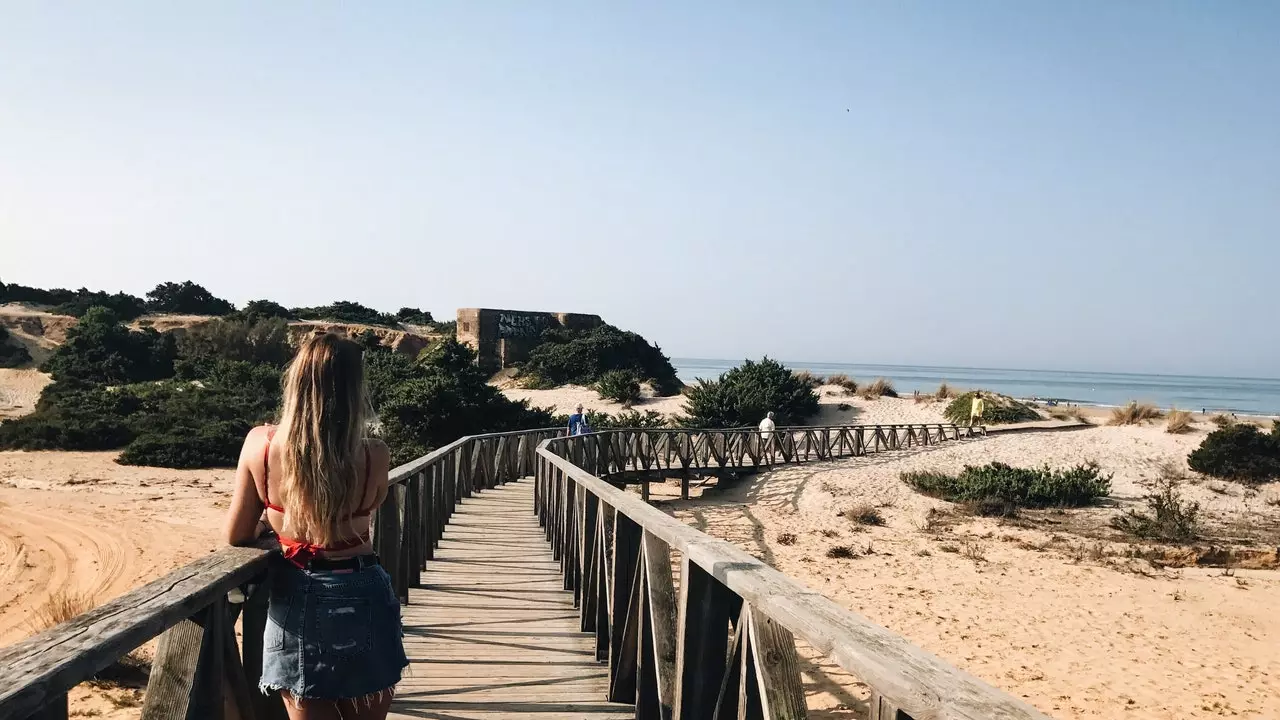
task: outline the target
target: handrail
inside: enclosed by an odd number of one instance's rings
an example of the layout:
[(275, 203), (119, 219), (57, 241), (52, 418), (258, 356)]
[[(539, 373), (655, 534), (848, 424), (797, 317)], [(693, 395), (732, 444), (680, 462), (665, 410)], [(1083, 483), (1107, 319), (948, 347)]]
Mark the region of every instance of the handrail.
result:
[[(1046, 716), (1025, 703), (948, 664), (896, 634), (839, 605), (725, 541), (713, 538), (671, 517), (570, 461), (569, 457), (591, 457), (588, 447), (614, 447), (600, 439), (638, 432), (623, 430), (543, 441), (538, 450), (536, 508), (564, 572), (566, 585), (580, 601), (583, 629), (597, 633), (597, 655), (609, 659), (611, 701), (635, 700), (637, 707), (658, 708), (678, 720), (718, 717), (742, 704), (765, 718), (804, 717), (804, 700), (793, 637), (799, 637), (871, 687), (871, 718), (924, 720), (1048, 720)], [(673, 548), (680, 564), (678, 604), (671, 566)], [(861, 435), (874, 426), (847, 426), (849, 432)]]

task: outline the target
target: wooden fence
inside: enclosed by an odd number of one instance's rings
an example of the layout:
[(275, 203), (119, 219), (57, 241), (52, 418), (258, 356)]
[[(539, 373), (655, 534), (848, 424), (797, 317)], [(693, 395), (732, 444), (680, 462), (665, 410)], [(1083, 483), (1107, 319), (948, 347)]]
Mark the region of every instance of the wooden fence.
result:
[[(968, 436), (967, 428), (916, 426), (780, 428), (768, 442), (752, 430), (692, 431), (619, 430), (566, 439), (553, 429), (465, 437), (392, 471), (392, 490), (374, 518), (374, 544), (403, 602), (418, 580), (458, 502), (475, 492), (527, 476), (536, 476), (536, 508), (581, 611), (582, 628), (597, 635), (597, 657), (609, 663), (610, 699), (636, 703), (636, 717), (687, 720), (721, 717), (791, 718), (804, 716), (793, 638), (800, 637), (873, 687), (872, 719), (1040, 719), (1044, 716), (794, 582), (732, 546), (694, 530), (596, 477), (652, 469), (706, 470), (718, 467), (746, 468), (835, 458)], [(160, 637), (142, 712), (144, 720), (191, 718), (283, 719), (280, 699), (257, 692), (267, 605), (263, 579), (273, 549), (225, 548), (59, 626), (0, 651), (0, 720), (67, 718), (67, 692), (155, 637)], [(244, 642), (238, 648), (233, 628), (239, 617)], [(233, 590), (245, 594), (243, 603), (227, 600)]]
[[(561, 565), (565, 589), (574, 592), (583, 631), (595, 633), (597, 659), (609, 663), (609, 700), (636, 703), (636, 717), (655, 720), (786, 719), (806, 717), (805, 700), (795, 642), (798, 637), (870, 687), (869, 716), (872, 720), (1046, 720), (1046, 716), (792, 580), (733, 545), (705, 535), (596, 476), (633, 469), (636, 464), (670, 456), (705, 462), (762, 464), (763, 452), (750, 449), (760, 439), (757, 431), (702, 431), (675, 439), (667, 432), (621, 430), (545, 441), (537, 452), (536, 511)], [(790, 463), (863, 453), (879, 442), (932, 442), (940, 437), (961, 438), (967, 429), (929, 426), (924, 435), (903, 426), (888, 436), (883, 428), (790, 429), (781, 435), (779, 453), (789, 453)]]
[[(225, 548), (41, 634), (0, 650), (0, 720), (67, 720), (67, 691), (98, 674), (141, 645), (160, 635), (142, 710), (142, 720), (213, 718), (283, 720), (286, 716), (278, 696), (261, 695), (256, 687), (261, 671), (267, 596), (264, 577), (273, 547)], [(407, 602), (408, 588), (415, 586), (458, 501), (472, 493), (532, 474), (538, 443), (561, 433), (559, 428), (466, 437), (391, 471), (391, 491), (374, 518), (374, 545), (402, 600)], [(243, 645), (238, 648), (233, 627), (238, 616), (242, 623)], [(234, 590), (246, 598), (243, 603), (227, 601)]]

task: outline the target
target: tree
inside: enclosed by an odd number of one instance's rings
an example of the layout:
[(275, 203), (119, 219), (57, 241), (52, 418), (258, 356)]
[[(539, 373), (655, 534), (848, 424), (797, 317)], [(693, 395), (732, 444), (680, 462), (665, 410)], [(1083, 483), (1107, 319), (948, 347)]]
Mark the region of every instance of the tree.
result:
[(399, 322), (421, 325), (432, 325), (434, 321), (430, 312), (421, 310), (417, 308), (403, 307), (394, 315)]
[(521, 371), (532, 378), (534, 386), (554, 386), (569, 384), (592, 385), (608, 371), (629, 371), (637, 377), (651, 382), (659, 394), (668, 395), (678, 392), (681, 386), (674, 368), (658, 346), (651, 344), (638, 334), (607, 325), (603, 325), (586, 331), (555, 328), (543, 331), (541, 344), (532, 349)]
[(228, 301), (216, 297), (205, 288), (191, 281), (185, 281), (181, 283), (167, 282), (159, 284), (151, 291), (147, 293), (147, 306), (152, 312), (199, 315), (226, 315), (235, 311), (234, 305)]
[(775, 413), (775, 420), (778, 425), (796, 424), (818, 412), (818, 397), (810, 385), (780, 363), (766, 357), (758, 362), (747, 360), (741, 365), (724, 373), (716, 380), (701, 380), (687, 391), (686, 416), (679, 421), (687, 427), (718, 428), (755, 426), (771, 411)]
[(248, 302), (243, 310), (238, 313), (251, 319), (278, 318), (289, 320), (294, 319), (295, 315), (286, 307), (270, 300), (261, 299)]

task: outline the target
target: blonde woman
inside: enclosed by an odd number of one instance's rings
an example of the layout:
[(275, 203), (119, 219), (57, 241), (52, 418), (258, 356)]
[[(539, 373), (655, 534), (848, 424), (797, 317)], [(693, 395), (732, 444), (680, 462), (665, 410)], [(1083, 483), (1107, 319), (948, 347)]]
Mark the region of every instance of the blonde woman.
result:
[(362, 349), (356, 343), (325, 333), (305, 340), (286, 372), (279, 425), (252, 429), (243, 443), (225, 534), (229, 544), (249, 544), (268, 525), (279, 537), (282, 553), (272, 568), (260, 690), (281, 692), (291, 720), (382, 720), (387, 715), (394, 689), (408, 663), (403, 647), (399, 600), (370, 543), (370, 516), (387, 494), (389, 453), (382, 441), (365, 437), (372, 414), (367, 396)]

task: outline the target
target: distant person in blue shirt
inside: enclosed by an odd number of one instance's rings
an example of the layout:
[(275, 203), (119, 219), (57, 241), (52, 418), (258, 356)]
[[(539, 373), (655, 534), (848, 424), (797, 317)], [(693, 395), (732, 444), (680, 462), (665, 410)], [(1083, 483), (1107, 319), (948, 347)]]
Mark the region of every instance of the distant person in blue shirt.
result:
[(569, 435), (579, 435), (591, 432), (584, 413), (582, 405), (577, 405), (575, 413), (569, 416), (568, 425), (568, 429)]

